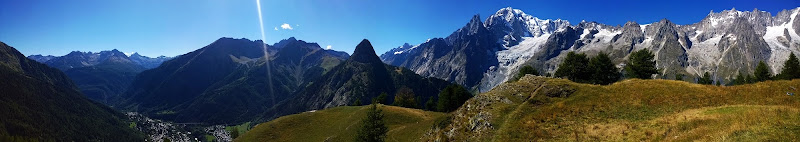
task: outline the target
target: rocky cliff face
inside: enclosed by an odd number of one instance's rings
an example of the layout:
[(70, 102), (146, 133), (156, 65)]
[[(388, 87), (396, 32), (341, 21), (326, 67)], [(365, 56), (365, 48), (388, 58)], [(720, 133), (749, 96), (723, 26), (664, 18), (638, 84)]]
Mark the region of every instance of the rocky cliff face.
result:
[[(657, 78), (674, 78), (675, 74), (682, 74), (691, 77), (700, 76), (706, 72), (711, 73), (716, 81), (727, 82), (739, 72), (751, 73), (757, 61), (766, 61), (770, 66), (773, 73), (778, 72), (790, 53), (800, 53), (800, 27), (799, 8), (781, 11), (774, 16), (767, 12), (755, 9), (751, 11), (726, 10), (716, 13), (712, 11), (702, 20), (697, 23), (686, 25), (677, 25), (666, 19), (653, 23), (643, 25), (632, 21), (620, 27), (594, 22), (582, 22), (576, 25), (571, 25), (565, 20), (542, 20), (526, 14), (519, 9), (504, 8), (487, 18), (483, 24), (489, 36), (477, 36), (470, 41), (487, 40), (497, 44), (471, 45), (469, 49), (482, 49), (487, 54), (478, 56), (468, 56), (472, 58), (485, 59), (486, 62), (459, 60), (445, 55), (472, 53), (480, 50), (458, 50), (454, 47), (445, 47), (443, 51), (435, 38), (412, 48), (406, 48), (403, 52), (381, 55), (384, 62), (406, 67), (422, 75), (440, 78), (484, 92), (509, 79), (521, 66), (531, 65), (541, 72), (551, 73), (556, 70), (564, 54), (571, 51), (586, 53), (591, 57), (600, 52), (608, 53), (618, 67), (622, 67), (632, 51), (646, 49), (656, 54), (657, 66), (662, 69)], [(455, 34), (468, 29), (485, 29), (469, 24), (444, 40), (450, 46), (466, 38)], [(456, 68), (434, 63), (443, 61), (457, 65), (461, 64), (475, 68)], [(481, 76), (460, 75), (467, 71), (484, 74)], [(477, 21), (474, 17), (470, 23)], [(439, 45), (434, 49), (431, 45)], [(482, 37), (486, 39), (473, 39)]]

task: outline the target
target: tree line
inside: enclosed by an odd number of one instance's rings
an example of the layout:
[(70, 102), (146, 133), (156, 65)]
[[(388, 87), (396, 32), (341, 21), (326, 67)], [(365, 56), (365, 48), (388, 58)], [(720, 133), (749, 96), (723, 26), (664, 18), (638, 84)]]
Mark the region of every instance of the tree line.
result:
[[(393, 101), (390, 105), (396, 106), (410, 108), (422, 109), (430, 111), (446, 112), (450, 112), (455, 110), (468, 100), (474, 95), (461, 85), (451, 84), (446, 87), (435, 97), (431, 96), (423, 103), (421, 102), (423, 99), (415, 94), (412, 89), (405, 87), (400, 88), (395, 94)], [(378, 96), (372, 99), (372, 103), (388, 104), (388, 94), (384, 92)], [(361, 100), (356, 99), (352, 104), (354, 106), (361, 106), (362, 104)]]
[[(595, 56), (590, 58), (584, 53), (569, 52), (559, 65), (553, 76), (563, 78), (580, 83), (598, 84), (603, 85), (611, 84), (623, 78), (651, 79), (655, 75), (660, 74), (660, 69), (657, 68), (653, 53), (646, 49), (641, 49), (630, 54), (622, 69), (618, 69), (606, 53), (601, 52)], [(787, 61), (785, 61), (781, 72), (775, 75), (772, 74), (767, 64), (762, 61), (759, 62), (752, 74), (746, 74), (741, 72), (734, 78), (725, 85), (737, 85), (746, 84), (770, 80), (788, 80), (800, 78), (800, 60), (791, 52)], [(510, 81), (515, 81), (527, 74), (540, 75), (538, 71), (530, 66), (523, 66), (518, 72)], [(695, 78), (697, 84), (714, 84), (714, 80), (709, 72), (705, 72), (702, 76)], [(675, 74), (675, 80), (683, 80), (684, 74)], [(721, 81), (716, 81), (717, 85), (721, 85)]]

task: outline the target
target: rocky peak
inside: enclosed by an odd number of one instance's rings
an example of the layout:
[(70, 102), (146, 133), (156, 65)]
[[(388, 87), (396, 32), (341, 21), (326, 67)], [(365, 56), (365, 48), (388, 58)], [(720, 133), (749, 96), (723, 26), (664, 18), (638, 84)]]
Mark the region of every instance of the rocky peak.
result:
[(356, 46), (356, 47), (351, 57), (350, 57), (348, 61), (354, 61), (364, 63), (382, 63), (382, 62), (375, 52), (373, 47), (369, 41), (370, 40), (364, 39)]
[(612, 41), (618, 44), (618, 46), (623, 46), (621, 45), (629, 46), (633, 46), (633, 44), (641, 43), (644, 39), (643, 31), (640, 25), (637, 23), (633, 21), (628, 21), (622, 28), (622, 32), (621, 34), (616, 36)]
[(780, 25), (790, 22), (792, 14), (796, 11), (800, 10), (800, 7), (797, 8), (789, 10), (785, 9), (777, 13), (773, 19), (773, 25)]
[(399, 48), (404, 48), (405, 49), (410, 48), (413, 46), (408, 43), (404, 43), (404, 44), (398, 47)]
[(100, 54), (100, 56), (104, 56), (113, 57), (111, 56), (118, 57), (127, 57), (125, 58), (129, 57), (122, 52), (116, 49), (114, 49), (110, 51), (102, 51), (98, 54)]
[(466, 27), (463, 29), (467, 31), (468, 35), (474, 34), (478, 32), (480, 30), (484, 28), (482, 23), (480, 19), (480, 15), (479, 14), (475, 14), (470, 21), (466, 26)]
[(130, 56), (131, 58), (138, 57), (145, 57), (141, 55), (137, 52), (135, 52), (131, 55)]
[(469, 23), (468, 23), (463, 27), (454, 32), (445, 39), (448, 41), (448, 44), (452, 44), (455, 40), (460, 39), (464, 39), (469, 36), (478, 35), (488, 35), (490, 34), (487, 28), (483, 26), (483, 25), (480, 19), (480, 15), (476, 14), (472, 18)]
[(291, 37), (287, 39), (284, 39), (273, 45), (274, 48), (278, 48), (279, 49), (284, 47), (289, 43), (295, 42), (298, 40), (294, 38), (296, 37)]
[(588, 21), (583, 21), (576, 25), (576, 26), (583, 29), (595, 30), (598, 29), (615, 29), (621, 28), (618, 26), (612, 26), (596, 22), (597, 21), (586, 22)]
[[(647, 37), (661, 38), (666, 35), (678, 37), (677, 36), (676, 24), (675, 24), (670, 21), (666, 19), (663, 19), (658, 22), (654, 23), (651, 25), (647, 26), (645, 31), (649, 31), (645, 33)], [(661, 40), (659, 39), (653, 39), (656, 40)]]

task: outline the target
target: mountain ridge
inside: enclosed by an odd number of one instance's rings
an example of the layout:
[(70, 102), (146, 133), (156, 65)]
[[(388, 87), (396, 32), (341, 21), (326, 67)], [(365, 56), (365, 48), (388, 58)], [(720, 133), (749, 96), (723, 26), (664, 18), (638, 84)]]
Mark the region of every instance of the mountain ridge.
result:
[(0, 83), (0, 90), (4, 90), (0, 95), (0, 119), (4, 123), (0, 123), (0, 139), (14, 140), (49, 141), (139, 141), (145, 139), (141, 133), (128, 126), (127, 118), (122, 114), (108, 107), (90, 100), (85, 97), (65, 74), (57, 69), (27, 58), (12, 47), (0, 41), (0, 79), (5, 80)]
[[(750, 11), (724, 10), (718, 13), (711, 12), (699, 22), (686, 25), (677, 25), (666, 19), (647, 24), (639, 24), (633, 21), (626, 22), (624, 26), (611, 26), (600, 23), (582, 21), (576, 25), (571, 25), (565, 20), (542, 20), (526, 14), (520, 10), (508, 7), (499, 10), (485, 20), (483, 25), (489, 29), (491, 37), (482, 40), (498, 41), (496, 45), (485, 45), (472, 48), (497, 49), (480, 52), (491, 52), (486, 56), (474, 56), (479, 58), (494, 57), (489, 63), (467, 62), (467, 66), (485, 66), (480, 68), (443, 70), (439, 69), (442, 65), (432, 65), (423, 61), (442, 60), (450, 57), (428, 56), (432, 54), (465, 54), (479, 51), (460, 51), (453, 47), (444, 46), (430, 47), (437, 40), (429, 40), (411, 48), (389, 50), (395, 53), (385, 52), (380, 58), (387, 63), (408, 68), (424, 76), (434, 77), (460, 84), (480, 92), (484, 92), (507, 80), (522, 66), (531, 65), (544, 74), (555, 72), (561, 60), (567, 52), (575, 51), (593, 56), (600, 52), (608, 53), (618, 67), (623, 67), (628, 54), (635, 50), (647, 49), (656, 54), (658, 67), (664, 68), (656, 78), (672, 78), (677, 74), (686, 75), (690, 78), (699, 76), (706, 72), (710, 72), (716, 82), (728, 83), (739, 72), (752, 73), (754, 62), (763, 61), (768, 63), (773, 73), (778, 72), (789, 53), (800, 53), (800, 23), (798, 19), (800, 7), (782, 11), (773, 16), (768, 12), (756, 10)], [(459, 74), (467, 71), (483, 75), (458, 77), (442, 76), (442, 74)], [(445, 38), (449, 46), (459, 37), (453, 34)], [(458, 33), (467, 29), (480, 29), (469, 24), (453, 32)], [(470, 24), (478, 21), (473, 15)], [(735, 60), (744, 60), (744, 62), (727, 62)], [(470, 82), (464, 80), (480, 80)]]
[(180, 56), (164, 63), (159, 67), (140, 73), (132, 84), (122, 96), (123, 100), (116, 104), (120, 109), (140, 112), (154, 118), (184, 123), (220, 124), (241, 123), (254, 120), (260, 114), (282, 101), (290, 97), (296, 91), (306, 86), (320, 76), (349, 57), (346, 53), (330, 50), (325, 50), (315, 43), (310, 43), (292, 38), (280, 41), (272, 46), (265, 44), (261, 40), (252, 41), (248, 39), (221, 38), (204, 47)]

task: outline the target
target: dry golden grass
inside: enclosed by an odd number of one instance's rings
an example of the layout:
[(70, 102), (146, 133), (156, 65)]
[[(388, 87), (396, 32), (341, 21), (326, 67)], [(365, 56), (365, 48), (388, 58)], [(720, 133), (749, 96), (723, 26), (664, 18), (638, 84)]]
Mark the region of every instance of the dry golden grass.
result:
[[(800, 80), (786, 81), (770, 81), (747, 85), (725, 87), (702, 85), (679, 81), (665, 80), (627, 80), (605, 86), (573, 83), (567, 80), (527, 76), (519, 81), (506, 83), (488, 92), (475, 97), (453, 114), (453, 123), (443, 129), (437, 129), (433, 126), (436, 121), (445, 118), (446, 114), (389, 106), (383, 107), (389, 128), (387, 141), (417, 141), (428, 132), (434, 132), (421, 140), (430, 140), (446, 137), (454, 141), (657, 141), (800, 141), (800, 96), (788, 96), (786, 92), (798, 93), (794, 88), (800, 87)], [(366, 107), (338, 107), (319, 111), (286, 116), (259, 125), (236, 141), (351, 141), (358, 122), (364, 114)], [(471, 126), (480, 114), (489, 114), (481, 117), (492, 126), (487, 129), (477, 129)], [(433, 128), (438, 131), (429, 131)]]
[[(728, 141), (732, 140), (741, 141), (790, 141), (800, 139), (800, 96), (788, 96), (786, 92), (799, 93), (791, 87), (800, 87), (800, 80), (788, 81), (770, 81), (747, 85), (724, 87), (694, 84), (686, 82), (669, 80), (627, 80), (606, 86), (573, 83), (564, 79), (532, 78), (528, 76), (520, 81), (507, 84), (482, 95), (504, 96), (513, 101), (510, 105), (492, 107), (490, 111), (493, 116), (492, 125), (496, 126), (492, 138), (469, 138), (474, 140), (491, 141)], [(569, 97), (546, 97), (554, 91), (575, 89)], [(469, 137), (469, 132), (455, 137)], [(535, 92), (528, 95), (524, 92)]]

